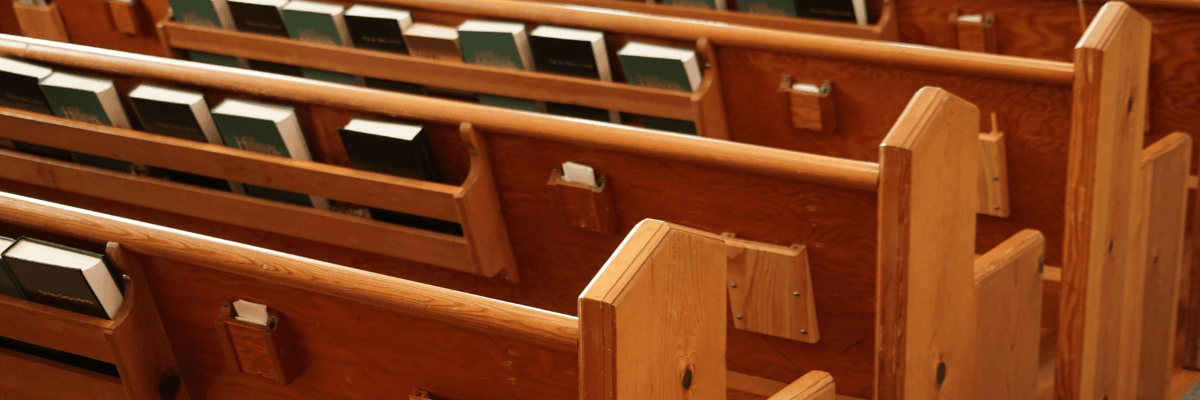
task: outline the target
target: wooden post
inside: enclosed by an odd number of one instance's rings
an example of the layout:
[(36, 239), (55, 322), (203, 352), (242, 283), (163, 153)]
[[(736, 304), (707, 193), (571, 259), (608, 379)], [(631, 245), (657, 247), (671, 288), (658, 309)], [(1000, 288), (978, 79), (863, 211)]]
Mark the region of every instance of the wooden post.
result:
[(1124, 324), (1120, 316), (1124, 301), (1125, 270), (1132, 266), (1139, 245), (1135, 239), (1134, 207), (1145, 120), (1151, 26), (1148, 21), (1124, 3), (1110, 2), (1103, 7), (1076, 48), (1071, 144), (1068, 157), (1067, 198), (1055, 395), (1058, 400), (1124, 399), (1121, 389), (1137, 376), (1121, 362), (1121, 343), (1134, 327)]
[(881, 145), (881, 171), (879, 197), (879, 235), (877, 299), (876, 370), (876, 398), (882, 400), (905, 399), (973, 399), (975, 353), (972, 264), (974, 259), (975, 223), (977, 195), (979, 111), (975, 106), (941, 89), (926, 87), (917, 93)]
[(1136, 376), (1136, 383), (1124, 389), (1125, 393), (1135, 390), (1136, 399), (1165, 399), (1168, 395), (1174, 355), (1180, 279), (1182, 270), (1188, 194), (1187, 181), (1190, 169), (1192, 141), (1188, 134), (1176, 132), (1162, 139), (1143, 150), (1140, 170), (1142, 182), (1138, 212), (1141, 217), (1138, 231), (1137, 245), (1141, 248), (1131, 263), (1126, 281), (1128, 293), (1124, 297), (1126, 325), (1134, 328), (1123, 345), (1124, 364), (1137, 366), (1129, 373)]
[(580, 352), (580, 399), (585, 400), (628, 400), (645, 399), (668, 400), (721, 400), (726, 396), (725, 341), (726, 333), (725, 267), (726, 251), (724, 242), (717, 236), (653, 220), (647, 220), (637, 225), (579, 298)]
[(1037, 389), (1041, 319), (1045, 237), (1037, 230), (1023, 230), (975, 260), (974, 268), (977, 316), (976, 335), (976, 399), (1015, 400), (1037, 398)]

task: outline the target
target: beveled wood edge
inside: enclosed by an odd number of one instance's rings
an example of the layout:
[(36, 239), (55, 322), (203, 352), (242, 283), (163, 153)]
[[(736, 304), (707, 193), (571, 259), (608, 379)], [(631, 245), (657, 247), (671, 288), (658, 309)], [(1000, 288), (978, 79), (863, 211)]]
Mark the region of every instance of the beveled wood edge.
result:
[[(974, 262), (974, 279), (976, 283), (990, 275), (1000, 268), (1010, 264), (1013, 260), (1022, 256), (1034, 246), (1044, 246), (1045, 238), (1041, 232), (1033, 229), (1024, 229), (1011, 236), (1003, 242), (981, 255), (977, 256)], [(1044, 275), (1043, 280), (1048, 280)]]
[(689, 41), (705, 36), (716, 45), (799, 54), (816, 57), (849, 60), (962, 74), (1063, 85), (1069, 85), (1073, 79), (1073, 67), (1071, 63), (939, 48), (929, 46), (894, 43), (758, 28), (727, 23), (658, 15), (588, 6), (552, 4), (517, 0), (482, 0), (467, 2), (452, 0), (373, 0), (374, 3), (405, 7), (412, 9), (425, 9), (499, 19), (529, 21), (605, 31)]
[(730, 140), (729, 131), (726, 117), (718, 63), (714, 48), (707, 38), (702, 37), (696, 40), (695, 48), (705, 74), (697, 91), (691, 95), (693, 119), (696, 125), (696, 131), (698, 135), (715, 139)]
[[(0, 125), (11, 128), (0, 132), (0, 137), (74, 151), (98, 155), (238, 182), (309, 194), (358, 204), (456, 222), (463, 217), (454, 209), (453, 196), (461, 190), (458, 186), (406, 178), (317, 162), (293, 159), (121, 128), (70, 120), (33, 112), (0, 107)], [(273, 179), (274, 175), (297, 175), (295, 179)], [(212, 161), (201, 163), (187, 161), (196, 158)], [(245, 171), (267, 171), (267, 173), (239, 173)], [(97, 141), (105, 146), (94, 146)]]
[[(266, 61), (417, 84), (474, 92), (583, 106), (676, 119), (691, 119), (690, 93), (539, 72), (498, 68), (465, 63), (434, 60), (402, 54), (360, 48), (314, 43), (288, 38), (222, 29), (210, 28), (164, 20), (160, 24), (170, 47)], [(589, 93), (585, 98), (579, 93)]]
[(836, 385), (833, 378), (828, 372), (813, 370), (798, 378), (775, 394), (766, 400), (832, 400), (835, 396)]
[[(0, 160), (4, 160), (6, 168), (0, 168), (0, 177), (7, 179), (93, 197), (279, 234), (405, 259), (465, 272), (472, 272), (463, 237), (397, 225), (321, 210), (151, 178), (137, 176), (0, 149)], [(320, 224), (304, 224), (313, 228), (299, 230), (292, 226), (280, 226), (246, 217), (247, 214), (262, 215), (268, 213), (280, 215), (291, 220), (316, 221)], [(358, 236), (329, 235), (324, 229), (335, 228), (356, 227)], [(393, 237), (376, 248), (361, 241), (365, 237)], [(229, 212), (228, 207), (252, 207), (250, 211)], [(184, 207), (174, 204), (183, 198), (192, 203)], [(82, 185), (85, 180), (91, 185)]]
[(509, 282), (519, 282), (519, 273), (505, 221), (501, 209), (499, 196), (495, 183), (486, 139), (475, 130), (470, 123), (462, 123), (459, 129), (463, 140), (470, 147), (471, 167), (460, 191), (455, 194), (455, 202), (462, 217), (462, 225), (464, 236), (476, 274), (492, 277), (503, 271), (505, 280)]
[[(619, 151), (815, 183), (868, 191), (876, 191), (878, 179), (878, 164), (777, 149), (638, 128), (545, 115), (337, 84), (245, 70), (6, 35), (0, 35), (0, 55), (8, 55), (35, 61), (108, 71), (112, 73), (173, 81), (235, 92), (266, 95), (287, 100), (388, 115), (393, 117), (431, 121), (456, 125), (470, 121), (477, 130), (498, 132), (574, 144), (586, 147)], [(514, 2), (526, 6), (540, 6), (536, 3)]]
[(292, 288), (331, 296), (528, 342), (537, 346), (575, 351), (578, 343), (578, 318), (361, 270), (158, 226), (11, 194), (0, 192), (0, 221), (98, 242), (114, 241), (130, 252), (178, 261)]
[(1152, 162), (1164, 154), (1173, 151), (1178, 147), (1189, 143), (1193, 140), (1188, 133), (1176, 131), (1171, 133), (1166, 136), (1145, 147), (1142, 151), (1141, 165), (1144, 166)]

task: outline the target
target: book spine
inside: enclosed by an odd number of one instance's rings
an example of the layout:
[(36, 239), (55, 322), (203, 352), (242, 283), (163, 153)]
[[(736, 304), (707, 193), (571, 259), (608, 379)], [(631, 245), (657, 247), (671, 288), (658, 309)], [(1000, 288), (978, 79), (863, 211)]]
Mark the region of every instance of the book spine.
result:
[(15, 276), (7, 264), (6, 260), (0, 257), (0, 295), (4, 295), (20, 299), (24, 299), (28, 298), (24, 294)]

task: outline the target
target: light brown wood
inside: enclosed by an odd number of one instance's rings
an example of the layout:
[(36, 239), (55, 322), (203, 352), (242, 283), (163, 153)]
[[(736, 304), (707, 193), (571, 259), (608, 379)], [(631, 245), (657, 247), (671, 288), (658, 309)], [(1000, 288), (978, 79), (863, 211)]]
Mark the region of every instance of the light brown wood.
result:
[(473, 273), (491, 277), (503, 271), (505, 280), (515, 282), (520, 279), (504, 219), (501, 213), (500, 205), (491, 165), (487, 143), (469, 123), (464, 123), (459, 127), (464, 142), (468, 145), (471, 156), (471, 168), (460, 191), (455, 194), (455, 203), (461, 216), (464, 238), (467, 244), (474, 268)]
[(777, 393), (771, 396), (768, 400), (835, 400), (836, 396), (835, 383), (833, 377), (828, 373), (821, 371), (812, 371), (799, 378)]
[(787, 87), (783, 88), (788, 95), (791, 111), (791, 119), (793, 127), (817, 131), (831, 132), (836, 130), (836, 116), (832, 94), (832, 83), (827, 81), (823, 82), (819, 85), (821, 91), (817, 93), (812, 93), (795, 90), (790, 87), (790, 77), (785, 80)]
[(565, 224), (569, 226), (588, 230), (600, 233), (613, 233), (617, 228), (617, 216), (613, 201), (613, 191), (607, 185), (607, 175), (602, 172), (596, 172), (597, 187), (574, 182), (568, 182), (562, 179), (562, 170), (554, 169), (551, 173), (546, 185)]
[(12, 6), (23, 35), (28, 37), (63, 42), (70, 42), (63, 20), (56, 3), (51, 3), (45, 6), (29, 5), (14, 1)]
[(1119, 390), (1133, 375), (1120, 359), (1121, 342), (1129, 339), (1129, 331), (1136, 328), (1123, 323), (1119, 317), (1124, 297), (1124, 271), (1130, 267), (1138, 247), (1133, 234), (1135, 228), (1133, 202), (1139, 189), (1137, 176), (1144, 129), (1151, 26), (1148, 21), (1123, 3), (1106, 4), (1097, 16), (1092, 26), (1076, 48), (1075, 92), (1068, 174), (1067, 211), (1055, 392), (1058, 400), (1125, 398)]
[(974, 265), (975, 304), (977, 311), (976, 344), (975, 399), (1035, 399), (1037, 392), (1042, 300), (1042, 278), (1045, 238), (1037, 231), (1025, 230), (977, 258)]
[(708, 39), (702, 37), (696, 40), (696, 49), (704, 75), (700, 87), (691, 97), (695, 116), (691, 118), (696, 123), (697, 135), (710, 138), (726, 140), (730, 139), (725, 114), (724, 100), (718, 65), (714, 47)]
[(723, 291), (725, 276), (725, 244), (713, 235), (648, 219), (636, 227), (579, 297), (581, 399), (723, 399), (726, 391), (725, 346), (725, 305)]
[(1011, 212), (1008, 188), (1008, 168), (1004, 133), (997, 130), (995, 114), (992, 115), (993, 132), (979, 133), (980, 162), (978, 214), (1000, 217), (1008, 217)]
[(8, 322), (0, 325), (0, 336), (67, 352), (110, 363), (116, 363), (116, 357), (108, 345), (105, 331), (109, 330), (114, 322), (65, 311), (59, 309), (5, 296), (0, 296), (0, 318)]
[[(578, 325), (576, 318), (486, 298), (275, 252), (265, 252), (255, 248), (230, 242), (218, 241), (179, 231), (166, 230), (146, 224), (0, 192), (0, 219), (9, 223), (94, 241), (111, 241), (124, 243), (123, 248), (153, 257), (159, 257), (201, 265), (213, 270), (253, 279), (270, 281), (275, 287), (288, 287), (364, 303), (396, 312), (421, 316), (428, 319), (508, 338), (531, 342), (544, 347), (572, 350), (577, 349)], [(194, 252), (194, 248), (207, 248), (208, 252)], [(211, 327), (204, 332), (211, 335)]]
[(876, 399), (973, 399), (975, 360), (973, 285), (971, 267), (974, 255), (977, 161), (979, 113), (975, 106), (941, 89), (927, 87), (919, 91), (881, 145), (881, 175), (879, 198), (879, 245), (878, 256), (876, 394)]
[(735, 328), (808, 343), (815, 343), (821, 339), (814, 301), (806, 247), (799, 245), (787, 247), (736, 239), (732, 233), (725, 233), (724, 238), (727, 250), (728, 298)]
[(136, 0), (125, 1), (117, 0), (104, 0), (108, 9), (114, 25), (117, 31), (129, 35), (138, 35), (140, 32), (140, 27), (139, 16), (136, 7)]
[[(129, 399), (150, 399), (167, 397), (163, 389), (174, 387), (177, 391), (173, 398), (179, 400), (187, 400), (191, 398), (167, 336), (160, 315), (145, 274), (141, 260), (126, 251), (117, 243), (108, 242), (105, 255), (109, 263), (121, 270), (130, 279), (125, 283), (126, 301), (133, 304), (124, 305), (115, 318), (114, 324), (105, 332), (109, 347), (113, 349), (114, 360), (121, 377), (121, 382)], [(177, 384), (163, 384), (169, 380), (176, 380)]]
[(1141, 196), (1138, 202), (1138, 245), (1141, 249), (1131, 261), (1131, 267), (1127, 270), (1124, 323), (1135, 328), (1122, 348), (1123, 361), (1138, 366), (1129, 371), (1137, 377), (1121, 390), (1127, 394), (1133, 391), (1135, 398), (1148, 399), (1167, 398), (1174, 363), (1180, 282), (1182, 272), (1188, 192), (1187, 179), (1190, 169), (1192, 142), (1190, 135), (1177, 133), (1157, 141), (1143, 150), (1140, 162)]
[(128, 398), (119, 378), (113, 377), (0, 347), (0, 372), (5, 378), (0, 384), (0, 399), (23, 400), (52, 400), (72, 398), (84, 398), (100, 400), (123, 400)]
[(959, 19), (960, 15), (957, 11), (950, 15), (950, 22), (957, 46), (961, 50), (990, 53), (997, 53), (997, 42), (994, 23), (994, 14), (989, 12), (981, 15), (982, 21), (964, 21)]

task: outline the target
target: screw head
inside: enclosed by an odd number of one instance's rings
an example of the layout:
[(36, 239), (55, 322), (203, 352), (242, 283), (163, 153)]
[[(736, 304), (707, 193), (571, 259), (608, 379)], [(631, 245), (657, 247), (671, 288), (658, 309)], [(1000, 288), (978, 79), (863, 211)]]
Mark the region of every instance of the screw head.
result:
[(992, 179), (996, 181), (998, 181), (999, 177), (997, 176), (993, 176)]
[(791, 294), (795, 297), (799, 297), (800, 296), (800, 292), (796, 291), (795, 291)]
[(731, 288), (737, 288), (737, 284), (735, 282), (731, 282), (730, 285)]
[(735, 316), (736, 319), (741, 320), (743, 319), (743, 316), (739, 314)]
[(800, 332), (801, 334), (805, 334), (805, 335), (807, 334), (807, 330), (805, 329), (801, 329)]
[(995, 209), (996, 210), (1000, 210), (1000, 205), (996, 205), (992, 207)]

